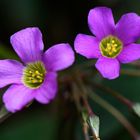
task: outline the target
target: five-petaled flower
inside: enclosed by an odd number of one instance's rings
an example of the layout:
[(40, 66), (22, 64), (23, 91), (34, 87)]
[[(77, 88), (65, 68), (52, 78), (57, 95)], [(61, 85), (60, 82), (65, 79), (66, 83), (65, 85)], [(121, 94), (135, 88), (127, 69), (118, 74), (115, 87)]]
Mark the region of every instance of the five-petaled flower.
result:
[(78, 34), (75, 40), (74, 45), (76, 52), (84, 56), (89, 59), (95, 58), (99, 58), (98, 59), (95, 65), (96, 67), (100, 72), (104, 78), (113, 79), (117, 78), (119, 75), (120, 67), (120, 63), (127, 63), (131, 62), (140, 58), (140, 45), (135, 43), (140, 36), (140, 18), (137, 14), (133, 13), (128, 13), (122, 16), (121, 18), (115, 26), (115, 23), (113, 17), (112, 12), (110, 8), (102, 7), (98, 7), (91, 10), (90, 11), (88, 17), (88, 21), (89, 27), (91, 31), (96, 37), (88, 35), (80, 34)]
[(21, 109), (34, 99), (41, 103), (46, 104), (50, 102), (55, 96), (57, 91), (57, 74), (56, 72), (65, 68), (69, 67), (74, 61), (74, 53), (69, 44), (62, 43), (62, 44), (55, 45), (50, 48), (44, 53), (43, 54), (43, 49), (44, 47), (42, 39), (42, 35), (39, 29), (35, 27), (31, 28), (27, 28), (20, 31), (11, 36), (11, 43), (14, 49), (24, 64), (21, 63), (15, 60), (0, 60), (0, 88), (1, 88), (7, 85), (12, 84), (6, 92), (4, 93), (3, 98), (4, 103), (8, 111), (13, 112), (15, 112)]

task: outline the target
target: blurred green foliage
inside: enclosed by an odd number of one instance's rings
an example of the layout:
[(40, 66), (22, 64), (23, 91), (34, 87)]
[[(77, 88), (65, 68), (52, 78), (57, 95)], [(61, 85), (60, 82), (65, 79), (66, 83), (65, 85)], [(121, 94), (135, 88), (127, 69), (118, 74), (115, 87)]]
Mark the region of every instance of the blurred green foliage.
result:
[[(79, 32), (87, 34), (91, 34), (88, 28), (87, 19), (88, 11), (92, 8), (96, 6), (107, 6), (112, 8), (116, 20), (118, 20), (121, 15), (127, 12), (136, 12), (140, 14), (140, 0), (81, 0), (58, 0), (11, 0), (13, 1), (5, 0), (0, 0), (0, 20), (1, 18), (0, 27), (0, 58), (3, 59), (11, 58), (12, 59), (18, 59), (10, 44), (9, 37), (15, 32), (23, 28), (31, 26), (38, 26), (42, 30), (44, 38), (45, 48), (49, 47), (54, 44), (62, 42), (69, 42), (73, 47), (73, 42), (76, 35)], [(26, 140), (57, 140), (68, 140), (72, 138), (76, 140), (83, 140), (82, 129), (80, 124), (77, 118), (66, 121), (61, 119), (59, 112), (63, 106), (58, 107), (55, 113), (49, 110), (50, 106), (58, 105), (55, 102), (47, 106), (41, 105), (35, 102), (32, 106), (24, 110), (13, 115), (0, 125), (0, 140)], [(92, 102), (91, 103), (94, 108), (94, 110), (100, 118), (101, 124), (100, 131), (101, 139), (108, 140), (118, 140), (131, 139), (126, 131), (111, 115), (96, 104)], [(105, 85), (111, 87), (130, 99), (135, 101), (140, 102), (140, 78), (124, 76), (121, 77), (113, 81), (104, 80), (103, 83)], [(133, 122), (140, 132), (140, 123), (139, 119), (130, 113), (127, 108), (108, 95), (97, 91), (102, 96), (109, 101), (119, 109), (128, 117), (131, 122)], [(76, 122), (76, 129), (72, 130), (65, 128), (69, 127), (73, 127), (68, 123)], [(69, 116), (73, 116), (74, 112), (70, 110), (69, 112)], [(69, 137), (68, 132), (71, 134), (75, 130), (74, 136)], [(65, 105), (65, 109), (69, 110), (69, 107)]]
[(11, 117), (8, 121), (1, 124), (0, 131), (0, 139), (3, 140), (9, 140), (13, 139), (28, 140), (34, 139), (35, 140), (42, 140), (46, 139), (50, 140), (57, 139), (57, 131), (59, 124), (59, 119), (54, 116), (50, 116), (45, 109), (47, 108), (37, 108), (36, 110), (32, 109), (29, 113), (29, 110), (24, 112), (21, 116), (21, 114), (16, 114), (15, 116), (11, 116)]

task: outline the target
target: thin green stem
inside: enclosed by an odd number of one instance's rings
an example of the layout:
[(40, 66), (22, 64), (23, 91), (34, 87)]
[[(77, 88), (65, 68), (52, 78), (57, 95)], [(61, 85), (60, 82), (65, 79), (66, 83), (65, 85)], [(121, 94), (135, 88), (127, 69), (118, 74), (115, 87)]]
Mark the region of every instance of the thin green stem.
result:
[(94, 82), (93, 85), (94, 83), (95, 88), (97, 88), (101, 90), (106, 92), (107, 93), (108, 93), (119, 100), (121, 102), (126, 105), (130, 108), (132, 108), (133, 104), (134, 103), (123, 96), (121, 95), (116, 91), (115, 91), (112, 89), (103, 85), (99, 84)]
[(72, 86), (72, 92), (74, 101), (78, 111), (81, 113), (82, 109), (81, 103), (80, 102), (80, 97), (81, 99), (79, 92), (79, 91), (75, 83), (73, 83)]
[[(81, 95), (79, 94), (79, 90), (75, 83), (73, 83), (72, 86), (72, 91), (75, 104), (79, 113), (81, 114), (83, 112), (83, 108), (80, 102)], [(82, 123), (83, 128), (83, 132), (85, 139), (86, 140), (90, 140), (89, 133), (88, 135), (88, 130), (89, 128), (87, 123), (82, 119), (81, 121)]]
[[(78, 73), (76, 77), (76, 82), (79, 88), (79, 90), (80, 90), (82, 94), (81, 93), (83, 101), (86, 108), (88, 112), (88, 114), (90, 117), (95, 115), (95, 114), (92, 110), (88, 103), (87, 98), (87, 92), (85, 88), (84, 89), (85, 86), (82, 81), (78, 76)], [(96, 134), (93, 129), (91, 129), (93, 138), (95, 140), (100, 140), (100, 139)]]
[(140, 68), (140, 61), (138, 60), (132, 63), (128, 63), (129, 65), (134, 66), (138, 68)]
[(132, 76), (140, 77), (140, 71), (138, 70), (131, 70), (125, 69), (121, 69), (121, 74)]
[(0, 110), (0, 123), (1, 123), (10, 116), (11, 116), (11, 113), (10, 113), (6, 110), (4, 106), (2, 106)]
[(90, 140), (89, 133), (88, 135), (88, 130), (89, 128), (87, 123), (85, 122), (83, 122), (83, 131), (85, 139), (86, 140)]

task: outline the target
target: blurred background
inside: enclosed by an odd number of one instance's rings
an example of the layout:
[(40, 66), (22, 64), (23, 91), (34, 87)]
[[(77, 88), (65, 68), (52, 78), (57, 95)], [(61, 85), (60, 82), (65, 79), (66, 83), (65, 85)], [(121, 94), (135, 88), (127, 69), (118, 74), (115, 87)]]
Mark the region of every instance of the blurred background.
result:
[[(69, 42), (73, 47), (73, 43), (75, 36), (79, 33), (91, 34), (88, 27), (87, 22), (87, 17), (89, 10), (97, 6), (107, 6), (112, 8), (115, 20), (117, 21), (122, 14), (129, 12), (135, 12), (140, 14), (140, 0), (72, 0), (6, 0), (0, 0), (0, 58), (2, 59), (9, 58), (18, 59), (10, 44), (9, 37), (14, 33), (24, 28), (29, 27), (36, 26), (40, 28), (43, 34), (44, 43), (46, 49), (51, 46), (58, 43), (65, 42)], [(50, 104), (46, 106), (35, 102), (29, 107), (11, 116), (6, 120), (0, 124), (0, 140), (57, 140), (83, 140), (82, 128), (74, 107), (63, 100), (60, 103), (57, 99)], [(94, 110), (99, 117), (101, 122), (100, 127), (100, 135), (102, 140), (131, 140), (131, 138), (126, 130), (120, 124), (117, 120), (112, 117), (109, 113), (104, 110), (96, 104), (92, 103), (91, 104), (94, 108)], [(136, 77), (123, 76), (113, 81), (104, 80), (103, 83), (108, 86), (116, 90), (128, 98), (134, 101), (140, 102), (140, 78)], [(140, 133), (140, 119), (135, 116), (129, 112), (126, 107), (107, 95), (103, 95), (107, 100), (121, 110), (124, 115), (126, 115), (138, 130)], [(5, 89), (1, 91), (1, 97), (2, 95)], [(78, 60), (83, 60), (84, 58)], [(1, 100), (0, 104), (2, 104)]]

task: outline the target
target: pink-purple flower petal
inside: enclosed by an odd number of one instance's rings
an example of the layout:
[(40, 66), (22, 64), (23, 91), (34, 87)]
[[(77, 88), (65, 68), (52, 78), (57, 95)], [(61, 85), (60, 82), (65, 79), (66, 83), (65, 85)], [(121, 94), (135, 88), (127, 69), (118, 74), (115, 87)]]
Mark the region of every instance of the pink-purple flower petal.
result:
[(120, 54), (119, 53), (118, 60), (122, 63), (128, 63), (134, 61), (138, 59), (140, 59), (140, 44), (130, 44), (126, 46), (125, 46)]
[(79, 34), (78, 34), (75, 40), (74, 45), (76, 52), (84, 56), (89, 59), (92, 58), (97, 58), (101, 56), (101, 54), (99, 48), (99, 41), (94, 37), (89, 35)]
[(96, 65), (96, 67), (104, 78), (111, 79), (109, 80), (117, 78), (119, 76), (120, 66), (119, 61), (117, 59), (113, 59), (102, 57), (98, 59), (98, 62), (97, 60), (95, 67)]
[(91, 31), (97, 38), (102, 39), (102, 38), (107, 36), (110, 35), (114, 34), (115, 25), (113, 15), (111, 9), (106, 7), (97, 7), (91, 10), (90, 11), (88, 17), (88, 21), (89, 27)]
[(43, 94), (45, 92), (41, 93), (38, 92), (38, 91), (34, 93), (36, 94), (35, 98), (39, 103), (43, 104), (47, 104), (51, 101)]
[(74, 58), (74, 53), (70, 45), (68, 44), (61, 43), (63, 44), (58, 44), (53, 46), (50, 48), (44, 53), (43, 60), (46, 66), (47, 70), (51, 71), (55, 71), (62, 70), (72, 65), (74, 61), (75, 57)]
[(140, 36), (140, 18), (137, 14), (133, 13), (129, 13), (124, 15), (123, 15), (120, 19), (116, 25), (116, 32), (117, 36), (121, 39), (124, 44), (127, 45), (127, 44), (135, 42)]
[(6, 59), (8, 60), (0, 60), (0, 88), (1, 88), (10, 84), (15, 83), (21, 83), (21, 79), (24, 66), (19, 62), (15, 60), (10, 60)]
[(42, 35), (39, 29), (35, 27), (31, 27), (33, 28), (27, 28), (20, 31), (19, 31), (13, 35), (12, 35), (10, 39), (11, 41), (11, 43), (14, 49), (19, 56), (23, 62), (28, 63), (28, 62), (32, 62), (36, 61), (41, 60), (42, 56), (42, 53), (44, 46), (43, 47)]
[(39, 102), (45, 104), (49, 103), (51, 99), (52, 100), (54, 98), (56, 94), (58, 89), (57, 84), (57, 74), (54, 72), (49, 72), (51, 73), (47, 73), (46, 76), (45, 80), (42, 85), (39, 89), (36, 89), (34, 95), (35, 93), (35, 99)]
[(3, 97), (3, 101), (8, 111), (12, 112), (13, 113), (20, 110), (34, 99), (34, 95), (33, 90), (32, 90), (28, 88), (23, 85), (22, 85), (14, 84), (16, 85), (12, 85), (4, 94)]

